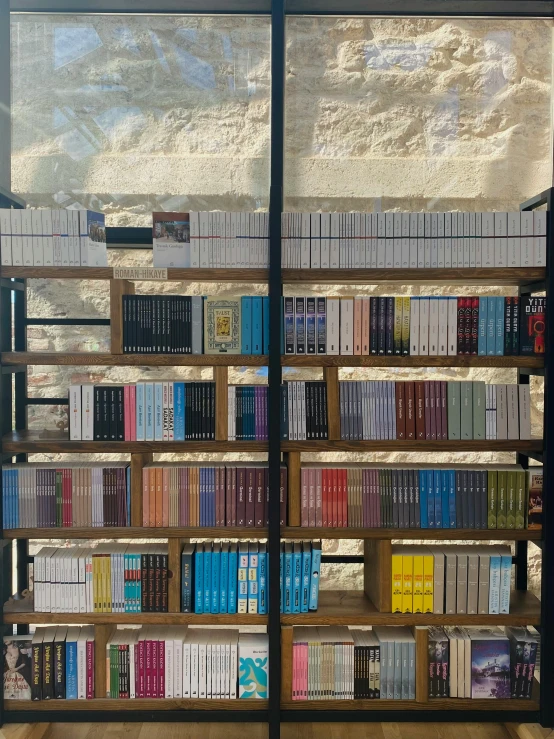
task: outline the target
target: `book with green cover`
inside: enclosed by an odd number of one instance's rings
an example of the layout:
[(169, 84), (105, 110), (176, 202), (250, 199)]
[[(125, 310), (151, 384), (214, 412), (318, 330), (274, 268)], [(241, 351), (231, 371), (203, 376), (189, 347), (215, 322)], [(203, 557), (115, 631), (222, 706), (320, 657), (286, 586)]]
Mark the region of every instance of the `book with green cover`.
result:
[(460, 432), (462, 440), (469, 440), (473, 439), (473, 382), (463, 381), (460, 384)]
[(507, 495), (506, 518), (506, 528), (511, 529), (515, 529), (516, 507), (516, 474), (515, 470), (509, 470), (507, 474)]
[(473, 382), (473, 439), (478, 440), (484, 440), (486, 437), (486, 391), (485, 382), (479, 381), (477, 382)]
[(448, 407), (447, 411), (448, 431), (448, 440), (460, 440), (461, 417), (460, 408), (460, 399), (461, 383), (452, 381), (448, 381), (447, 384), (447, 397)]
[(497, 502), (497, 529), (507, 529), (507, 470), (499, 470), (498, 473)]
[(526, 479), (526, 475), (524, 470), (516, 470), (516, 501), (515, 524), (515, 529), (525, 529), (525, 521), (527, 508)]

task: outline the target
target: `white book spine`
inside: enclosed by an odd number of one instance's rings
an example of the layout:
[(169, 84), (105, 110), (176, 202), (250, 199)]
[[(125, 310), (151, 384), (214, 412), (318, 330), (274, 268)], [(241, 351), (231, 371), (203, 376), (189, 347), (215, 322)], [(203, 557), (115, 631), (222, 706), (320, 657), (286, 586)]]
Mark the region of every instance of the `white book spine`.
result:
[(312, 269), (321, 269), (321, 213), (313, 213), (309, 216), (311, 221), (310, 228), (311, 228), (310, 235), (310, 255), (311, 263), (310, 265)]
[(90, 441), (94, 440), (94, 401), (93, 396), (94, 392), (94, 388), (92, 384), (85, 384), (81, 386), (82, 425), (81, 428), (81, 438), (85, 441)]
[(330, 265), (330, 246), (331, 224), (331, 213), (321, 213), (320, 218), (320, 231), (321, 237), (320, 260), (320, 265), (322, 269), (327, 269)]
[(12, 240), (11, 217), (11, 209), (0, 209), (0, 252), (1, 264), (4, 266), (12, 266)]
[(81, 396), (81, 385), (71, 385), (69, 389), (70, 435), (70, 440), (81, 440), (82, 430), (82, 419)]
[(190, 235), (191, 268), (199, 268), (200, 264), (200, 234), (199, 213), (192, 211), (189, 213)]
[(410, 297), (410, 356), (419, 356), (419, 335), (420, 319), (419, 315), (420, 311), (420, 299), (417, 297)]
[(336, 269), (340, 267), (340, 247), (339, 243), (340, 225), (340, 213), (330, 213), (330, 227), (331, 231), (330, 242), (330, 269)]
[[(43, 238), (42, 215), (41, 209), (34, 209), (31, 211), (32, 227), (32, 232), (33, 234), (32, 239), (33, 261), (34, 266), (44, 266), (44, 251)], [(78, 218), (78, 211), (76, 211), (77, 215)]]
[(11, 216), (12, 240), (12, 262), (14, 266), (23, 266), (23, 247), (22, 224), (22, 209), (11, 209)]
[(420, 297), (419, 301), (420, 319), (419, 337), (420, 341), (419, 355), (429, 355), (429, 318), (430, 312), (429, 297)]
[(453, 356), (457, 355), (457, 297), (448, 297), (447, 300), (448, 305), (447, 310), (448, 311), (447, 322), (448, 337), (447, 342), (447, 352), (448, 356)]
[(33, 252), (32, 229), (32, 213), (30, 209), (23, 209), (19, 211), (21, 218), (21, 227), (23, 256), (23, 262), (24, 266), (33, 266)]

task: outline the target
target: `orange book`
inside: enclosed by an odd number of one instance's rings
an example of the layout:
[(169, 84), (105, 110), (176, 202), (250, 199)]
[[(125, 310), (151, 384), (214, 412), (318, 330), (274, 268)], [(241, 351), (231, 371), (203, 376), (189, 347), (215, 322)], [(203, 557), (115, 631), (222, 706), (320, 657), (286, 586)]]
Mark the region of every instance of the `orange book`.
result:
[(155, 527), (156, 523), (155, 509), (156, 503), (156, 474), (157, 468), (150, 468), (150, 482), (149, 505), (149, 527)]
[(169, 526), (169, 479), (171, 470), (165, 466), (162, 470), (162, 512), (161, 525), (165, 527)]
[(362, 355), (362, 315), (363, 297), (354, 297), (354, 355)]
[(329, 523), (333, 527), (338, 527), (338, 470), (335, 468), (332, 473), (332, 522)]
[(362, 301), (362, 349), (361, 354), (367, 357), (370, 353), (370, 299), (364, 297)]
[(322, 527), (327, 528), (328, 526), (328, 512), (327, 499), (328, 495), (327, 490), (327, 469), (324, 468), (322, 471)]
[(163, 469), (159, 466), (156, 470), (155, 502), (155, 527), (161, 527), (163, 518), (162, 512), (163, 504)]
[(150, 480), (150, 469), (146, 467), (147, 468), (143, 468), (143, 479), (142, 522), (143, 527), (149, 527), (149, 502)]

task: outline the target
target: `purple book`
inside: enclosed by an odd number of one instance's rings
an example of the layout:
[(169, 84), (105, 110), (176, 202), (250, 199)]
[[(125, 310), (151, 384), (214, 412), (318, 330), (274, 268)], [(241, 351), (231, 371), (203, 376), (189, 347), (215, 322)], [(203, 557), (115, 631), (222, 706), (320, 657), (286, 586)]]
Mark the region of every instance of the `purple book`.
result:
[(498, 627), (469, 627), (468, 631), (471, 639), (471, 698), (498, 699), (510, 698), (511, 694), (510, 679), (510, 650), (509, 641), (502, 630)]

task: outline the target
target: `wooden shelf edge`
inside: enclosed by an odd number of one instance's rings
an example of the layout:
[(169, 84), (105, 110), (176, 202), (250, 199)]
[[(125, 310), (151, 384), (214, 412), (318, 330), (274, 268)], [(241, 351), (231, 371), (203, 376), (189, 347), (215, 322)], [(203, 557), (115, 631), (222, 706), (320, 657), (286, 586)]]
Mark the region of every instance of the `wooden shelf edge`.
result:
[(426, 540), (460, 540), (465, 541), (473, 539), (478, 540), (505, 541), (540, 541), (542, 537), (542, 529), (532, 530), (527, 529), (519, 530), (510, 529), (506, 530), (490, 529), (481, 530), (469, 529), (374, 529), (346, 528), (288, 527), (282, 527), (280, 536), (285, 539), (319, 538), (324, 539), (372, 539), (401, 540), (405, 539)]
[(96, 698), (89, 700), (76, 700), (58, 699), (37, 701), (25, 700), (4, 700), (4, 708), (8, 711), (30, 711), (79, 710), (83, 711), (92, 710), (112, 710), (116, 711), (151, 710), (204, 710), (217, 711), (226, 710), (261, 711), (268, 709), (268, 700), (238, 699), (233, 700), (227, 699), (196, 699), (118, 699)]
[(406, 441), (393, 440), (389, 441), (350, 441), (336, 440), (294, 441), (281, 441), (281, 451), (304, 451), (309, 452), (346, 451), (359, 452), (363, 451), (374, 452), (388, 451), (393, 452), (458, 452), (474, 451), (489, 452), (540, 452), (543, 448), (543, 439), (534, 439), (530, 440), (466, 440), (424, 441), (420, 440)]
[(388, 700), (384, 699), (368, 700), (319, 700), (291, 701), (281, 702), (281, 710), (316, 710), (320, 711), (351, 710), (414, 710), (421, 711), (430, 710), (435, 711), (456, 710), (491, 711), (495, 710), (508, 711), (539, 711), (539, 701), (518, 699), (508, 700), (460, 699), (451, 699), (433, 699), (426, 703), (420, 703), (413, 700)]
[(479, 356), (467, 355), (445, 356), (376, 356), (342, 355), (337, 356), (321, 355), (300, 356), (296, 355), (284, 355), (282, 359), (282, 366), (303, 367), (440, 367), (466, 368), (475, 367), (488, 368), (531, 368), (539, 369), (544, 367), (544, 356)]
[[(267, 283), (269, 278), (269, 270), (256, 268), (248, 269), (200, 269), (168, 268), (168, 281), (225, 282)], [(37, 279), (44, 278), (94, 280), (108, 280), (113, 278), (113, 268), (108, 267), (98, 268), (74, 267), (65, 268), (55, 267), (11, 267), (3, 266), (0, 273), (2, 277), (11, 278), (33, 278)]]
[(245, 528), (229, 527), (225, 528), (207, 527), (164, 527), (158, 528), (118, 527), (106, 527), (102, 528), (83, 528), (13, 529), (4, 531), (4, 539), (98, 539), (166, 538), (170, 539), (179, 538), (241, 539), (266, 538), (268, 533), (266, 528)]
[(201, 625), (266, 625), (269, 617), (265, 615), (239, 614), (152, 613), (92, 613), (86, 614), (18, 612), (11, 610), (4, 610), (4, 624), (104, 624), (108, 625), (127, 624), (151, 624), (184, 625), (190, 624)]
[(285, 268), (281, 270), (283, 283), (356, 284), (374, 284), (385, 283), (453, 285), (518, 285), (545, 280), (546, 270), (537, 266), (532, 268), (486, 268), (418, 269), (323, 269), (318, 270)]
[(246, 366), (259, 367), (268, 365), (268, 357), (264, 355), (219, 355), (149, 354), (117, 354), (94, 352), (70, 353), (6, 352), (1, 354), (1, 360), (3, 364), (34, 366), (44, 365), (53, 366), (76, 366), (80, 365), (107, 366), (198, 366), (204, 367), (215, 366)]

